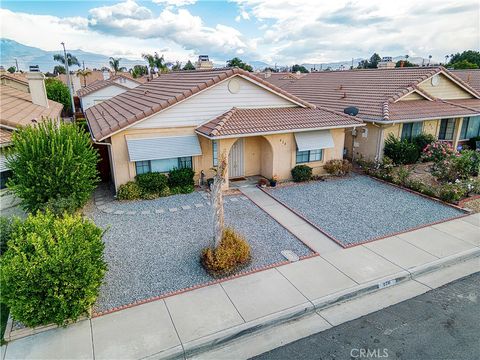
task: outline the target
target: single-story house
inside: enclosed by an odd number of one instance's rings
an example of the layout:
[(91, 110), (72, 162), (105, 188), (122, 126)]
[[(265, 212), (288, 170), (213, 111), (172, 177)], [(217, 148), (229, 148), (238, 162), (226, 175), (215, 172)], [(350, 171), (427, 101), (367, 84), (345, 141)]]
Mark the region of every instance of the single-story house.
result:
[(349, 156), (360, 157), (372, 160), (379, 159), (383, 156), (384, 141), (390, 133), (399, 138), (411, 138), (421, 133), (429, 133), (441, 140), (448, 141), (455, 147), (467, 140), (480, 134), (480, 91), (443, 67), (423, 67), (314, 72), (298, 78), (287, 76), (262, 74), (261, 76), (266, 82), (270, 79), (284, 90), (318, 106), (322, 106), (340, 112), (351, 106), (358, 109), (357, 117), (368, 125), (359, 131), (349, 131), (346, 136), (346, 146)]
[[(48, 99), (47, 98), (43, 74), (39, 72), (31, 72), (26, 74), (27, 82), (21, 84), (17, 81), (5, 82), (2, 75), (2, 81), (0, 85), (0, 174), (1, 178), (0, 185), (0, 189), (4, 188), (9, 175), (11, 174), (5, 163), (5, 151), (11, 144), (11, 133), (20, 127), (33, 124), (45, 118), (60, 119), (63, 105)], [(21, 90), (19, 85), (22, 85)]]
[(291, 169), (298, 164), (306, 164), (312, 167), (317, 174), (323, 172), (323, 166), (329, 159), (343, 159), (345, 130), (364, 126), (362, 121), (346, 114), (314, 105), (279, 88), (244, 70), (235, 68), (201, 71), (184, 71), (162, 74), (153, 80), (87, 109), (86, 116), (93, 141), (108, 147), (113, 179), (116, 187), (134, 179), (137, 174), (148, 172), (167, 172), (173, 168), (190, 167), (194, 169), (198, 180), (213, 176), (213, 170), (222, 154), (228, 155), (227, 188), (229, 179), (257, 175), (287, 179), (291, 177)]
[(110, 78), (93, 82), (89, 85), (78, 90), (77, 94), (80, 99), (82, 110), (85, 112), (88, 108), (125, 92), (142, 84), (141, 83), (131, 78), (121, 75), (117, 75)]

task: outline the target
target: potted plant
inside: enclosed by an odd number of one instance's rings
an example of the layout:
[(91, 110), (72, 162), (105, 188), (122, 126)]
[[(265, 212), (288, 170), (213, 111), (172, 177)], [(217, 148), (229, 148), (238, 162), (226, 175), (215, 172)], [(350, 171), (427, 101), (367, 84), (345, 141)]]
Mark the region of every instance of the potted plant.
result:
[(272, 187), (276, 187), (278, 180), (278, 176), (274, 175), (272, 178), (271, 180), (270, 178), (270, 186)]
[(263, 188), (265, 188), (269, 183), (269, 181), (267, 179), (263, 178), (261, 178), (260, 180), (259, 178), (258, 185), (259, 186)]

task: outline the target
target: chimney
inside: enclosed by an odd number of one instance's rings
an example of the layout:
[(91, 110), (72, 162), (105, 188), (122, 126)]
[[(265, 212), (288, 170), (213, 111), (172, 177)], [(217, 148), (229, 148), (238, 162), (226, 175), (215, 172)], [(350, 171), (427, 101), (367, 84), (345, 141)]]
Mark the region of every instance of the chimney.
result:
[(40, 72), (33, 71), (35, 72), (28, 72), (26, 77), (28, 81), (29, 87), (29, 91), (31, 95), (33, 103), (48, 108), (48, 101), (47, 96), (44, 79), (45, 79), (44, 75)]

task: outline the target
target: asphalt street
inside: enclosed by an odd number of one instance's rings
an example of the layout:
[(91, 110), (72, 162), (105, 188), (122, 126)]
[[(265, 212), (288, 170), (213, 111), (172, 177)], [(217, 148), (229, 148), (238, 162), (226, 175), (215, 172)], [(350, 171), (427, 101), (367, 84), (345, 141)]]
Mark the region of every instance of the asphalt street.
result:
[(434, 360), (469, 360), (480, 359), (480, 273), (476, 273), (414, 298), (338, 326), (260, 355), (253, 359), (260, 360), (313, 359), (375, 359)]

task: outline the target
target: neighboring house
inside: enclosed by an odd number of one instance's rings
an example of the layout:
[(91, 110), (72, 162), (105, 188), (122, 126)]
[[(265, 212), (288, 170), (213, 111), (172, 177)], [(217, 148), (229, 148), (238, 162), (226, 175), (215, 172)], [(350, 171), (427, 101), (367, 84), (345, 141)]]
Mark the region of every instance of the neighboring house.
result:
[(17, 89), (24, 92), (28, 92), (29, 90), (28, 86), (28, 82), (24, 74), (22, 73), (16, 74), (12, 74), (2, 73), (0, 76), (0, 84), (9, 86), (10, 87)]
[(149, 82), (87, 109), (86, 116), (93, 140), (108, 146), (115, 187), (134, 179), (137, 174), (148, 172), (167, 172), (174, 168), (190, 167), (195, 170), (196, 178), (205, 179), (213, 175), (212, 167), (216, 166), (221, 155), (228, 155), (227, 188), (230, 179), (256, 175), (286, 179), (291, 177), (291, 169), (298, 164), (307, 164), (313, 168), (315, 174), (323, 172), (323, 166), (329, 159), (343, 159), (345, 129), (363, 126), (361, 121), (344, 114), (318, 107), (272, 85), (251, 73), (237, 68), (199, 71), (185, 71), (163, 74)]
[(18, 87), (19, 82), (4, 83), (4, 78), (2, 75), (2, 81), (0, 85), (0, 170), (1, 180), (0, 184), (3, 189), (10, 172), (5, 163), (5, 152), (11, 144), (11, 136), (12, 132), (21, 127), (33, 124), (40, 121), (44, 118), (60, 119), (62, 109), (64, 105), (47, 99), (47, 96), (44, 81), (44, 74), (37, 72), (31, 72), (26, 74), (26, 86), (21, 91)]
[(89, 108), (104, 101), (112, 98), (140, 85), (142, 84), (133, 79), (128, 78), (122, 75), (118, 75), (106, 80), (99, 80), (94, 82), (89, 85), (78, 90), (77, 94), (80, 99), (82, 109), (84, 112)]
[[(356, 107), (359, 111), (357, 117), (368, 124), (357, 132), (349, 132), (345, 138), (349, 156), (361, 156), (369, 160), (380, 159), (383, 155), (384, 142), (390, 133), (397, 137), (409, 139), (421, 133), (429, 133), (441, 140), (447, 141), (456, 147), (466, 140), (479, 134), (480, 124), (480, 92), (453, 73), (442, 67), (415, 67), (411, 68), (379, 69), (313, 72), (296, 80), (290, 79), (281, 85), (282, 89), (316, 105), (332, 109), (340, 112), (349, 107)], [(266, 82), (273, 77), (263, 77)], [(278, 83), (278, 79), (274, 78), (273, 83)]]

